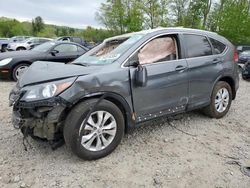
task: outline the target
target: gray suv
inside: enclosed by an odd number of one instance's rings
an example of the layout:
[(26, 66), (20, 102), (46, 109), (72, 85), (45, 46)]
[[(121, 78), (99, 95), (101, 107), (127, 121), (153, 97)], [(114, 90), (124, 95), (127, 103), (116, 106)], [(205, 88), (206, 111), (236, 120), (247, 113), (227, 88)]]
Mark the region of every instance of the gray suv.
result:
[(46, 62), (35, 62), (30, 66), (10, 93), (10, 104), (13, 108), (13, 123), (15, 128), (20, 128), (25, 137), (29, 135), (35, 138), (40, 138), (48, 140), (54, 148), (65, 141), (67, 146), (77, 155), (84, 159), (91, 160), (100, 158), (109, 154), (117, 147), (126, 131), (138, 124), (161, 116), (177, 114), (197, 109), (202, 109), (204, 113), (213, 118), (221, 118), (227, 114), (239, 86), (238, 67), (234, 59), (235, 48), (228, 40), (214, 33), (198, 30), (179, 28), (161, 28), (123, 35), (107, 39), (101, 44), (69, 64)]

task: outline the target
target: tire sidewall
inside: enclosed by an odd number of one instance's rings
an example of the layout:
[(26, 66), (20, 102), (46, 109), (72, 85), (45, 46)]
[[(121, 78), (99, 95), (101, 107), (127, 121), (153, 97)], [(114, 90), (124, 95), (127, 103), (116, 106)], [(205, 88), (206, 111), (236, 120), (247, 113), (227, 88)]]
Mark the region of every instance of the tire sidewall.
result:
[[(79, 130), (81, 125), (83, 121), (86, 117), (88, 113), (90, 108), (84, 108), (80, 109), (71, 124), (72, 128), (74, 129), (73, 132), (70, 145), (71, 149), (75, 154), (81, 158), (87, 159), (88, 160), (92, 160), (100, 158), (105, 156), (109, 154), (117, 147), (121, 140), (123, 136), (124, 132), (124, 119), (123, 115), (119, 109), (120, 108), (116, 107), (113, 103), (104, 100), (100, 102), (93, 112), (101, 110), (107, 111), (114, 116), (117, 126), (116, 134), (114, 138), (110, 144), (104, 149), (99, 151), (92, 151), (88, 150), (82, 146), (81, 141), (81, 134), (79, 137)], [(88, 106), (88, 107), (93, 106), (96, 101), (97, 103), (97, 99), (94, 103), (93, 100)], [(81, 128), (84, 129), (84, 127)]]
[(23, 63), (19, 64), (13, 68), (12, 75), (13, 80), (16, 81), (19, 79), (16, 77), (16, 72), (18, 68), (22, 66), (26, 66), (29, 67), (30, 65), (26, 63)]

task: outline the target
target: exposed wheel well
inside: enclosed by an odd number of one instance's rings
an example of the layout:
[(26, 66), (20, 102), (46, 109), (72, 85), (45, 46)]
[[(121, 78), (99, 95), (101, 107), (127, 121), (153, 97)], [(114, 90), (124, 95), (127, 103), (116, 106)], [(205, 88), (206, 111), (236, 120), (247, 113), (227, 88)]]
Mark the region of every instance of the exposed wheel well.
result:
[(22, 46), (20, 46), (16, 48), (16, 50), (21, 49), (25, 49), (26, 51), (26, 48)]
[[(116, 99), (115, 97), (109, 96), (104, 98), (106, 99), (104, 100), (107, 100), (115, 104), (121, 111), (124, 117), (125, 123), (125, 132), (127, 132), (129, 128), (129, 124), (131, 123), (131, 118), (128, 117), (132, 117), (132, 114), (126, 110), (126, 109), (120, 100)], [(80, 100), (76, 103), (69, 109), (67, 110), (69, 111), (75, 106), (81, 102), (91, 99), (96, 98), (98, 99), (99, 98), (103, 95), (102, 94), (98, 94), (100, 95), (97, 95), (89, 97), (84, 98)]]
[(233, 97), (232, 99), (234, 100), (236, 96), (235, 82), (234, 81), (231, 77), (223, 77), (221, 78), (217, 81), (222, 81), (227, 82), (230, 86), (232, 90), (232, 96), (233, 94), (232, 98)]

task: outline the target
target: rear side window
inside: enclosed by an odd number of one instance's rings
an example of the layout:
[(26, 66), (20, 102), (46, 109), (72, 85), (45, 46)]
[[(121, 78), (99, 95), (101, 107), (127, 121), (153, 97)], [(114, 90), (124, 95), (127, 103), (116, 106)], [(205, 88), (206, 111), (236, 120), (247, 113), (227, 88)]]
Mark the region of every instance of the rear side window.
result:
[(226, 47), (226, 45), (212, 38), (209, 38), (210, 42), (211, 40), (211, 44), (212, 44), (215, 51), (215, 54), (219, 54), (223, 53)]
[(212, 49), (206, 37), (204, 36), (188, 34), (184, 34), (187, 51), (187, 58), (199, 57), (204, 56), (212, 55)]
[(53, 49), (59, 51), (60, 53), (71, 52), (77, 52), (78, 50), (76, 45), (70, 44), (61, 44), (57, 46)]

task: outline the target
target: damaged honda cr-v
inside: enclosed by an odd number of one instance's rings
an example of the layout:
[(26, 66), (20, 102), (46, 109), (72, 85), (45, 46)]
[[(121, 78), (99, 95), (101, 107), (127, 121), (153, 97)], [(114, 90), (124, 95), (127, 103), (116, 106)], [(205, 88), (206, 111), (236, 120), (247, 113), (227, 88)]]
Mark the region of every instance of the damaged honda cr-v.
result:
[(204, 31), (180, 28), (162, 28), (123, 35), (107, 39), (101, 44), (88, 52), (70, 64), (65, 64), (49, 62), (36, 62), (24, 73), (10, 94), (10, 103), (13, 107), (13, 123), (15, 128), (20, 128), (23, 134), (47, 140), (54, 145), (61, 141), (65, 141), (67, 146), (79, 157), (89, 160), (100, 158), (109, 154), (115, 149), (122, 139), (124, 132), (139, 123), (165, 115), (171, 115), (197, 109), (202, 109), (209, 116), (213, 118), (221, 118), (228, 112), (232, 100), (236, 97), (239, 81), (237, 64), (234, 59), (235, 51), (234, 46), (226, 39), (214, 33)]

